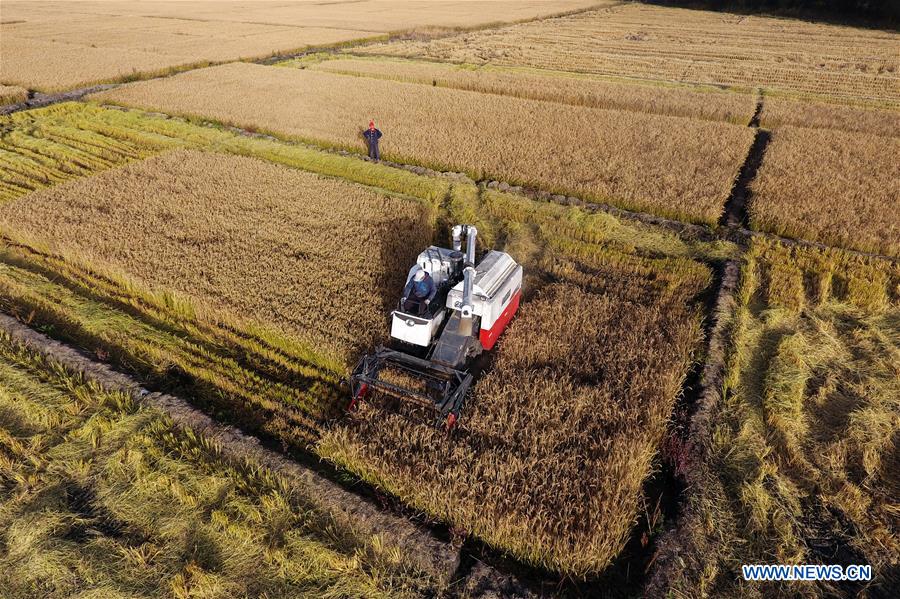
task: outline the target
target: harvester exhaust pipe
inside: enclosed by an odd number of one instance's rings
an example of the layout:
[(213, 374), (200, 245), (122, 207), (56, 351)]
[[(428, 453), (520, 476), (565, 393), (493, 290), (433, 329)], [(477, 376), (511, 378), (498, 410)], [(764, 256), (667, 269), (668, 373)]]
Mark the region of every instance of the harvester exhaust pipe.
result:
[(466, 266), (474, 266), (477, 231), (476, 227), (469, 224), (466, 228), (467, 247), (466, 258)]
[(457, 245), (457, 227), (464, 230), (466, 236), (467, 248), (465, 259), (463, 295), (463, 304), (461, 308), (461, 312), (460, 333), (467, 336), (471, 336), (473, 332), (474, 308), (472, 299), (475, 271), (474, 265), (477, 230), (473, 225), (463, 226), (454, 227), (454, 245)]

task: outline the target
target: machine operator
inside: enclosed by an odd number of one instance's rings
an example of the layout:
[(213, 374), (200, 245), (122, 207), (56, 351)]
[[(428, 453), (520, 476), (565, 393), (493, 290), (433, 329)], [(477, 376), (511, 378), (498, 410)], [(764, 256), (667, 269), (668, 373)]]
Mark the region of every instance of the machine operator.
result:
[(403, 310), (410, 313), (414, 312), (418, 315), (424, 314), (437, 292), (437, 288), (431, 275), (423, 269), (419, 268), (412, 277), (408, 281), (403, 293), (402, 304)]

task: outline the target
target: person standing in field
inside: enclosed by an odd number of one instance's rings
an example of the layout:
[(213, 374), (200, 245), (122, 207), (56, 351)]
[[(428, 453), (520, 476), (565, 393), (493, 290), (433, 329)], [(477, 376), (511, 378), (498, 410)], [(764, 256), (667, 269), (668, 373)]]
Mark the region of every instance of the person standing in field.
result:
[(367, 141), (369, 157), (375, 160), (380, 160), (379, 140), (382, 136), (382, 132), (375, 127), (374, 121), (370, 121), (368, 130), (366, 130), (363, 134)]

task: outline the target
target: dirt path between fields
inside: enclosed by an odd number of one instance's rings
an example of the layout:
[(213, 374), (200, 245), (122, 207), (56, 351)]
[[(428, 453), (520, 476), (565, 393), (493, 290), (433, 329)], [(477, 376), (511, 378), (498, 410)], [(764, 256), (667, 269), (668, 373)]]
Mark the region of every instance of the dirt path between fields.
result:
[(0, 106), (0, 115), (5, 115), (24, 110), (39, 108), (62, 102), (81, 100), (84, 96), (115, 88), (123, 84), (103, 84), (52, 94), (46, 94), (38, 92), (29, 91), (27, 99), (23, 102), (5, 105)]
[[(670, 433), (664, 448), (664, 457), (684, 487), (679, 499), (678, 513), (672, 525), (656, 538), (656, 552), (648, 571), (644, 592), (646, 596), (668, 596), (673, 590), (672, 581), (700, 580), (705, 564), (700, 561), (716, 546), (717, 540), (704, 530), (702, 507), (696, 505), (697, 489), (716, 497), (723, 495), (724, 489), (710, 487), (719, 484), (719, 480), (709, 471), (706, 456), (706, 440), (710, 438), (713, 414), (723, 398), (732, 320), (737, 306), (736, 292), (740, 276), (741, 259), (739, 255), (717, 268), (714, 300), (708, 311), (711, 317), (707, 330), (706, 349), (697, 387), (676, 408)], [(737, 244), (742, 255), (754, 233), (748, 230), (749, 220), (748, 205), (752, 195), (749, 188), (761, 164), (770, 137), (769, 132), (759, 128), (759, 119), (763, 106), (763, 97), (760, 93), (755, 111), (747, 126), (755, 130), (755, 137), (724, 207), (717, 234)]]

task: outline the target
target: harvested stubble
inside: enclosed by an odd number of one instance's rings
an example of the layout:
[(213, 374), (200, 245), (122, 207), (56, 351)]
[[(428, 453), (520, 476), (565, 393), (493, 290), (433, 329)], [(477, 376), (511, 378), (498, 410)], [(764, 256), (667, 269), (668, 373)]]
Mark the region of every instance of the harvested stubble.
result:
[(4, 81), (47, 92), (56, 92), (97, 83), (164, 74), (180, 69), (219, 61), (258, 58), (307, 48), (375, 37), (378, 32), (315, 27), (281, 27), (270, 25), (193, 21), (132, 16), (98, 16), (90, 20), (35, 22), (31, 21), (4, 25), (2, 38), (3, 68), (0, 76)]
[(414, 57), (462, 63), (522, 66), (674, 81), (776, 89), (788, 92), (900, 106), (897, 48), (900, 38), (896, 33), (804, 22), (795, 20), (629, 4), (562, 17), (423, 41), (403, 40), (356, 49), (362, 53)]
[(760, 118), (760, 126), (768, 128), (776, 128), (786, 125), (791, 125), (816, 129), (830, 129), (887, 136), (900, 137), (900, 110), (886, 110), (798, 100), (777, 96), (768, 96), (764, 100)]
[(0, 105), (13, 104), (23, 102), (27, 99), (28, 91), (22, 87), (11, 85), (6, 85), (0, 84)]
[(590, 0), (516, 1), (411, 3), (395, 0), (364, 0), (360, 2), (298, 2), (287, 5), (279, 1), (243, 3), (171, 2), (79, 2), (76, 10), (67, 2), (36, 3), (5, 0), (2, 42), (3, 65), (0, 79), (44, 91), (55, 91), (99, 82), (151, 76), (209, 62), (256, 58), (298, 51), (309, 47), (353, 43), (386, 37), (386, 32), (423, 27), (467, 27), (560, 13), (596, 4)]
[(99, 2), (79, 2), (76, 11), (68, 0), (40, 2), (4, 0), (3, 21), (55, 22), (96, 21), (98, 17), (149, 17), (159, 20), (177, 20), (195, 23), (253, 24), (295, 28), (314, 27), (357, 30), (373, 30), (384, 33), (415, 28), (463, 28), (502, 22), (509, 22), (563, 13), (613, 2), (617, 0), (478, 0), (442, 0), (438, 2), (411, 2), (407, 0), (357, 0), (350, 2), (296, 2), (286, 3), (282, 0), (253, 0), (249, 2), (174, 2), (163, 0), (150, 0), (136, 4), (129, 0), (103, 0)]
[(663, 86), (656, 84), (640, 84), (636, 81), (626, 82), (564, 72), (496, 67), (478, 67), (412, 60), (359, 58), (337, 58), (310, 64), (301, 60), (284, 62), (280, 66), (297, 65), (320, 71), (397, 80), (487, 93), (558, 102), (572, 105), (615, 109), (725, 121), (745, 125), (753, 115), (756, 99), (750, 94), (727, 92), (714, 88)]
[(387, 297), (392, 300), (406, 275), (393, 266), (412, 263), (419, 250), (429, 244), (432, 233), (431, 208), (423, 202), (390, 196), (356, 185), (290, 169), (249, 158), (184, 150), (178, 150), (91, 177), (67, 182), (3, 205), (0, 220), (8, 231), (135, 277), (152, 288), (175, 290), (223, 312), (271, 324), (329, 354), (343, 357), (380, 334)]
[(557, 192), (574, 194), (632, 209), (712, 224), (716, 222), (754, 135), (747, 127), (692, 119), (577, 106), (406, 83), (249, 64), (232, 64), (184, 73), (167, 79), (136, 83), (93, 96), (102, 100), (229, 123), (362, 152), (361, 130), (367, 118), (374, 117), (385, 134), (383, 150), (385, 158), (447, 170), (464, 170), (476, 179), (491, 177)]
[(219, 597), (223, 596), (388, 597), (412, 595), (415, 582), (402, 576), (402, 557), (385, 553), (336, 522), (308, 491), (253, 463), (229, 462), (212, 443), (188, 430), (177, 429), (163, 413), (136, 405), (128, 395), (105, 391), (53, 363), (19, 348), (5, 336), (0, 337), (0, 491), (0, 587), (7, 598), (92, 596), (97, 597)]
[[(694, 566), (703, 570), (701, 581), (711, 596), (746, 595), (831, 597), (846, 591), (832, 583), (770, 583), (763, 587), (741, 581), (739, 563), (861, 563), (873, 565), (873, 588), (897, 588), (896, 557), (900, 551), (896, 530), (900, 478), (900, 268), (896, 263), (852, 255), (840, 251), (789, 247), (757, 238), (748, 252), (739, 287), (739, 304), (729, 326), (734, 337), (722, 401), (709, 415), (711, 425), (692, 441), (703, 449), (708, 483), (694, 485), (688, 511), (705, 541), (715, 540), (703, 554), (690, 557)], [(679, 568), (676, 588), (689, 593), (692, 586)]]
[(463, 415), (462, 428), (449, 437), (444, 432), (369, 404), (325, 434), (318, 447), (320, 454), (355, 471), (417, 507), (459, 526), (526, 561), (577, 576), (601, 570), (622, 550), (638, 513), (642, 483), (651, 470), (653, 458), (700, 333), (692, 298), (699, 290), (696, 281), (658, 271), (650, 274), (607, 263), (589, 269), (562, 262), (555, 267), (556, 280), (526, 303), (502, 340), (491, 372), (480, 381)]
[(787, 237), (801, 238), (847, 248), (896, 256), (900, 255), (900, 213), (897, 209), (900, 192), (900, 138), (827, 130), (818, 130), (784, 126), (774, 130), (761, 167), (751, 186), (752, 196), (750, 211), (753, 228)]

